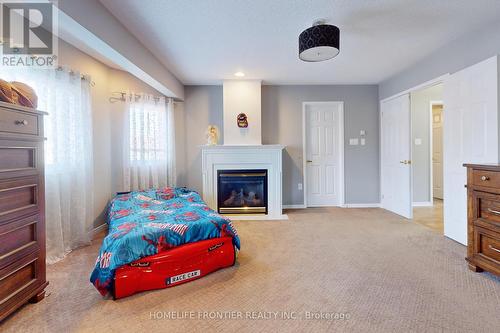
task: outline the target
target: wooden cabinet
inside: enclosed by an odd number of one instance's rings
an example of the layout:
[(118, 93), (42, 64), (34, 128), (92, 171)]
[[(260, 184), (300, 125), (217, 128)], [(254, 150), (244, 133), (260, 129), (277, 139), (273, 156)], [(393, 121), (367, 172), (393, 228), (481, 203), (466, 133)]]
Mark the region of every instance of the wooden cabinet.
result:
[(479, 165), (469, 164), (464, 164), (467, 168), (468, 182), (467, 180), (468, 203), (468, 241), (467, 260), (471, 270), (478, 272), (486, 270), (495, 274), (500, 275), (500, 164)]
[(0, 102), (0, 321), (28, 301), (37, 302), (44, 298), (44, 290), (47, 285), (45, 270), (45, 229), (44, 196), (44, 154), (43, 117), (45, 113), (28, 108)]

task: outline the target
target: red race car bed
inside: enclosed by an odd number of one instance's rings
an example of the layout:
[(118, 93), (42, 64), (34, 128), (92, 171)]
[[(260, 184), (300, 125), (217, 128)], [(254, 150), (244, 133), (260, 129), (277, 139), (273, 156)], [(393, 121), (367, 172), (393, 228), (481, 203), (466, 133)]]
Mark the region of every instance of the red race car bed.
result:
[(237, 233), (230, 220), (218, 214), (209, 208), (195, 191), (182, 188), (167, 188), (159, 190), (136, 191), (119, 195), (111, 202), (108, 215), (109, 233), (104, 239), (92, 273), (90, 280), (102, 295), (111, 294), (115, 299), (124, 297), (140, 291), (170, 287), (199, 278), (218, 269), (234, 265), (236, 249), (240, 245)]
[(187, 244), (135, 261), (116, 270), (113, 295), (116, 300), (133, 294), (142, 291), (171, 287), (197, 279), (217, 270), (234, 265), (236, 257), (235, 248), (230, 237), (221, 237)]

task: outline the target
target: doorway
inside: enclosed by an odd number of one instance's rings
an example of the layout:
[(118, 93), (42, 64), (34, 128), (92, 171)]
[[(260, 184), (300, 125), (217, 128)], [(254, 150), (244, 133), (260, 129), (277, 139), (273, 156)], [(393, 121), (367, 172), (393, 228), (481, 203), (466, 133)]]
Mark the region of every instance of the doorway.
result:
[[(447, 74), (381, 100), (381, 115), (383, 112), (384, 102), (442, 83), (443, 87), (442, 99), (444, 107), (442, 120), (443, 133), (443, 207), (444, 235), (462, 244), (467, 245), (467, 192), (464, 186), (467, 181), (467, 173), (463, 163), (483, 164), (488, 163), (497, 163), (499, 159), (498, 100), (498, 55), (487, 59), (451, 74)], [(427, 203), (418, 201), (409, 202), (409, 206), (424, 208), (435, 207), (430, 195)], [(387, 177), (393, 177), (389, 174), (385, 174), (382, 168), (381, 177), (381, 204), (385, 194), (383, 185)], [(382, 120), (381, 129), (381, 146), (383, 151), (385, 133)], [(409, 140), (413, 140), (410, 149), (414, 150), (416, 146), (422, 145), (418, 140), (415, 146), (414, 138), (409, 136)], [(413, 183), (414, 177), (409, 176), (410, 180), (406, 177), (401, 181)], [(400, 154), (402, 159), (406, 154), (406, 139), (402, 144), (405, 154)], [(394, 195), (407, 197), (407, 193), (397, 191)], [(383, 167), (383, 155), (381, 155), (381, 166)], [(406, 108), (401, 108), (402, 112), (407, 112)], [(429, 169), (433, 170), (428, 161)]]
[(344, 171), (343, 132), (344, 128), (343, 115), (344, 111), (343, 106), (343, 102), (303, 102), (303, 132), (304, 180), (304, 200), (306, 207), (342, 206), (344, 203)]
[(443, 203), (443, 101), (443, 83), (415, 90), (410, 93), (411, 102), (412, 134), (412, 151), (413, 217), (414, 222), (424, 225), (441, 234), (444, 234)]

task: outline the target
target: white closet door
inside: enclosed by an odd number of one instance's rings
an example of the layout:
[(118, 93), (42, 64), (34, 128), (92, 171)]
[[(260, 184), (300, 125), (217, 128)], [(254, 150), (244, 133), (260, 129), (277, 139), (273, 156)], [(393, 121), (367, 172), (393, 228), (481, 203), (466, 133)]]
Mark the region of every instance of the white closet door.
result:
[(411, 134), (410, 99), (409, 94), (406, 94), (389, 100), (381, 102), (381, 172), (382, 179), (381, 183), (382, 189), (381, 207), (407, 218), (412, 218), (411, 162), (410, 158), (411, 154)]
[(444, 162), (444, 232), (446, 236), (467, 245), (467, 202), (465, 185), (466, 181), (466, 170), (463, 166), (464, 163), (498, 163), (498, 61), (496, 56), (451, 75), (444, 81), (444, 122), (443, 126)]

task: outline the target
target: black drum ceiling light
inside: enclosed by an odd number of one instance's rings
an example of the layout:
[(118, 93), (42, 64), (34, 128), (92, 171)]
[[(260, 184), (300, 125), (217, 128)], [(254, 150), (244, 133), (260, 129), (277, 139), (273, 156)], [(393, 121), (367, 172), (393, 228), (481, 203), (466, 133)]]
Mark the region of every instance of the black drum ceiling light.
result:
[(303, 31), (299, 36), (299, 58), (304, 61), (309, 62), (317, 62), (330, 59), (338, 55), (339, 51), (340, 37), (340, 29), (336, 26), (327, 24), (322, 20), (314, 22), (313, 26)]

